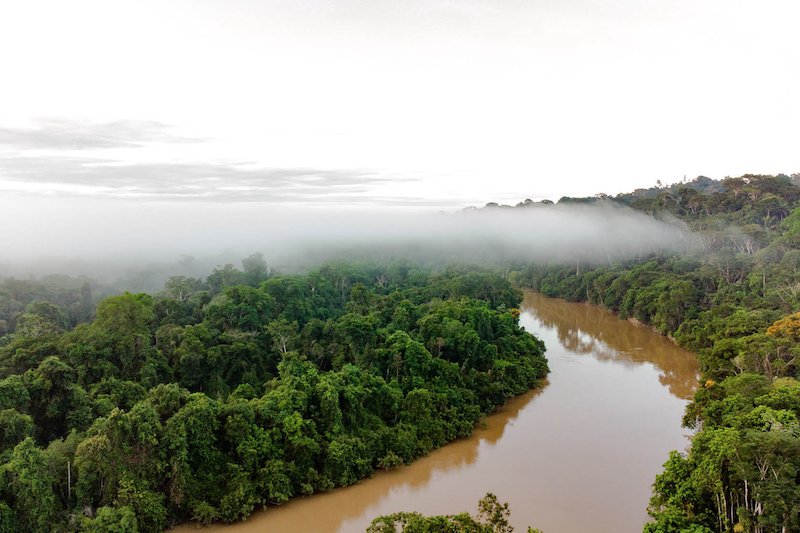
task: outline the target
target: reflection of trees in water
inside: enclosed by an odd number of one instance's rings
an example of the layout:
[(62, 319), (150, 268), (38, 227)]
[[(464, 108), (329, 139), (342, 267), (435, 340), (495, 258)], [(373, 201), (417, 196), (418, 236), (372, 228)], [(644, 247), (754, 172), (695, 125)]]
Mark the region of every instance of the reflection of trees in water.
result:
[[(330, 529), (331, 533), (336, 532), (343, 522), (361, 517), (368, 507), (376, 504), (392, 491), (401, 490), (407, 487), (415, 490), (425, 487), (435, 473), (443, 474), (447, 472), (464, 468), (476, 462), (480, 443), (484, 440), (487, 444), (494, 445), (501, 439), (509, 423), (518, 418), (520, 411), (539, 395), (547, 384), (546, 380), (540, 388), (511, 399), (496, 412), (478, 422), (477, 427), (471, 436), (450, 443), (410, 465), (387, 472), (378, 472), (374, 478), (363, 481), (352, 488), (357, 494), (343, 496), (351, 506), (341, 518), (337, 517), (337, 527)], [(344, 488), (343, 493), (349, 489)]]
[(654, 364), (661, 373), (659, 380), (674, 395), (683, 399), (691, 399), (697, 384), (699, 367), (694, 355), (644, 326), (636, 325), (620, 319), (612, 313), (587, 304), (572, 303), (549, 298), (536, 293), (526, 292), (525, 299), (521, 307), (523, 313), (528, 312), (546, 327), (555, 329), (560, 344), (569, 351), (582, 354), (592, 353), (598, 360), (619, 362), (625, 364), (639, 364), (648, 362)]
[[(488, 427), (482, 427), (479, 421), (479, 427), (468, 440), (484, 440), (489, 444), (495, 444), (503, 435), (509, 423), (514, 421), (518, 417), (521, 410), (526, 407), (533, 399), (541, 394), (546, 388), (549, 383), (547, 379), (543, 380), (538, 388), (516, 397), (512, 398), (497, 412), (484, 419)], [(477, 443), (475, 443), (475, 449), (477, 452)]]
[[(540, 394), (547, 382), (542, 387), (511, 399), (498, 411), (479, 422), (472, 436), (452, 442), (407, 466), (402, 466), (387, 472), (378, 471), (373, 478), (366, 479), (354, 485), (313, 495), (309, 498), (295, 498), (279, 507), (270, 507), (265, 511), (259, 511), (250, 516), (246, 522), (224, 526), (214, 525), (209, 530), (231, 533), (251, 533), (282, 530), (297, 533), (313, 530), (318, 533), (336, 533), (345, 522), (362, 518), (369, 508), (376, 506), (393, 492), (409, 489), (413, 492), (425, 487), (435, 473), (444, 473), (464, 468), (476, 462), (481, 441), (493, 446), (503, 435), (508, 424), (517, 418), (521, 410)], [(193, 526), (188, 525), (177, 528), (178, 533), (188, 533)], [(378, 515), (368, 517), (373, 519)]]
[(477, 426), (470, 437), (456, 440), (431, 453), (431, 455), (421, 459), (411, 465), (383, 474), (388, 477), (393, 476), (398, 478), (387, 490), (400, 488), (406, 486), (413, 488), (421, 487), (427, 484), (433, 474), (438, 472), (442, 473), (471, 465), (477, 460), (479, 444), (482, 440), (488, 444), (493, 445), (501, 439), (509, 423), (513, 421), (518, 417), (520, 412), (532, 399), (540, 394), (546, 385), (546, 380), (540, 388), (511, 399), (497, 411), (478, 422)]

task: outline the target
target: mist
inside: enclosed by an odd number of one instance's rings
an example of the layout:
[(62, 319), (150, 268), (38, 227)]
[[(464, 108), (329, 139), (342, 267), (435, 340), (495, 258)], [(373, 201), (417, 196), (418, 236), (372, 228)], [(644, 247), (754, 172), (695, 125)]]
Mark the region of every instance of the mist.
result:
[(314, 267), (331, 258), (385, 260), (404, 258), (422, 262), (465, 261), (492, 265), (508, 259), (539, 262), (581, 260), (603, 263), (662, 250), (682, 250), (692, 245), (692, 235), (678, 224), (662, 222), (625, 207), (603, 202), (591, 205), (557, 205), (535, 204), (526, 208), (491, 207), (447, 212), (419, 208), (302, 206), (279, 206), (256, 203), (175, 203), (77, 198), (67, 203), (61, 198), (38, 198), (35, 209), (25, 202), (3, 201), (2, 222), (7, 230), (0, 258), (0, 277), (26, 277), (53, 274), (86, 275), (106, 280), (137, 275), (143, 271), (157, 272), (159, 280), (176, 274), (204, 277), (216, 266), (230, 263), (238, 267), (242, 258), (259, 251), (270, 265), (284, 272), (297, 272)]

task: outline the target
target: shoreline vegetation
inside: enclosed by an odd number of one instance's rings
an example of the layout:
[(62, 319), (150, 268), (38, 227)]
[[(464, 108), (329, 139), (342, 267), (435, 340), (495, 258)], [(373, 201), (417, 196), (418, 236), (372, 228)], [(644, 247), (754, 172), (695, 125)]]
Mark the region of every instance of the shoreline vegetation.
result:
[(771, 532), (800, 530), (800, 369), (797, 357), (800, 353), (800, 190), (794, 182), (797, 178), (749, 175), (715, 182), (711, 193), (687, 187), (698, 183), (679, 184), (628, 202), (631, 207), (672, 223), (684, 224), (705, 244), (701, 250), (667, 251), (615, 262), (552, 263), (547, 265), (506, 264), (512, 285), (535, 290), (547, 296), (588, 303), (614, 311), (620, 319), (632, 319), (649, 326), (696, 354), (702, 368), (701, 384), (685, 413), (683, 425), (696, 431), (688, 454), (672, 452), (653, 486), (654, 492), (648, 512), (652, 520), (644, 528), (645, 533)]
[[(398, 533), (398, 525), (403, 533), (457, 533), (461, 532), (478, 533), (510, 533), (514, 532), (514, 527), (509, 525), (508, 519), (510, 512), (508, 504), (499, 502), (494, 494), (488, 492), (485, 497), (478, 502), (478, 515), (474, 517), (465, 512), (455, 515), (444, 515), (425, 517), (416, 512), (402, 512), (376, 518), (367, 529), (367, 533)], [(539, 529), (534, 529), (529, 526), (526, 533), (542, 533)]]
[(258, 506), (282, 503), (292, 497), (352, 484), (376, 470), (404, 464), (472, 431), (475, 423), (509, 398), (527, 391), (548, 374), (543, 344), (518, 326), (520, 295), (500, 275), (475, 267), (454, 265), (437, 274), (407, 264), (334, 263), (302, 276), (281, 276), (245, 259), (245, 270), (224, 269), (202, 281), (176, 277), (157, 295), (126, 293), (99, 301), (94, 320), (72, 327), (58, 305), (34, 302), (16, 320), (14, 334), (5, 337), (0, 353), (3, 440), (0, 473), (0, 528), (2, 532), (88, 531), (155, 532), (190, 519), (201, 523), (242, 520)]

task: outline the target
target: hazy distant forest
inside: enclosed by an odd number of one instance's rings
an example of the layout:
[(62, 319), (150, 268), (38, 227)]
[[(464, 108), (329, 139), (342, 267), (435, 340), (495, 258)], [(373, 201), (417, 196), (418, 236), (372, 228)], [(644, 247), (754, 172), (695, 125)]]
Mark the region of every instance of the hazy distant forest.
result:
[[(587, 204), (587, 209), (629, 208), (677, 231), (683, 244), (634, 253), (547, 257), (546, 261), (510, 253), (483, 264), (448, 263), (450, 258), (416, 250), (408, 258), (348, 257), (346, 252), (288, 275), (268, 266), (261, 253), (190, 276), (193, 259), (108, 281), (57, 274), (31, 279), (4, 278), (0, 283), (0, 531), (156, 532), (183, 521), (235, 521), (261, 506), (355, 482), (376, 470), (401, 465), (472, 430), (476, 420), (510, 398), (531, 388), (548, 373), (542, 342), (518, 327), (520, 288), (601, 306), (655, 328), (696, 353), (704, 373), (683, 424), (696, 430), (689, 455), (671, 454), (655, 482), (645, 533), (800, 531), (800, 370), (800, 174), (775, 176), (749, 175), (717, 181), (705, 178), (608, 197), (562, 198), (557, 205)], [(507, 510), (487, 496), (482, 522), (464, 515), (413, 519), (405, 531), (505, 531)], [(533, 212), (559, 208), (551, 202), (524, 201), (514, 207), (491, 204), (459, 215), (477, 218), (496, 211)], [(162, 277), (167, 283), (150, 294), (125, 292)], [(393, 517), (384, 517), (373, 524), (373, 531), (394, 531)]]

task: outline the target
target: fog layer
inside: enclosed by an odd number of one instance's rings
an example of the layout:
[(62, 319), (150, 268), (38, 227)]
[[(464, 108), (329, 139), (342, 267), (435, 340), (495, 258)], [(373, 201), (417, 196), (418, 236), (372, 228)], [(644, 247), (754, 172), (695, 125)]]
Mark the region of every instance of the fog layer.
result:
[(3, 200), (1, 221), (7, 230), (0, 260), (0, 276), (24, 276), (57, 273), (114, 278), (131, 271), (152, 268), (154, 263), (174, 265), (174, 274), (205, 276), (217, 264), (232, 263), (237, 267), (241, 258), (260, 251), (272, 266), (289, 270), (312, 266), (333, 257), (379, 259), (460, 260), (484, 263), (513, 258), (532, 261), (585, 259), (604, 262), (663, 249), (676, 249), (688, 246), (692, 237), (678, 225), (663, 223), (628, 208), (611, 205), (542, 205), (526, 208), (494, 208), (448, 213), (410, 209), (281, 207), (259, 204), (196, 204), (138, 203), (76, 199), (67, 205), (63, 198), (39, 199), (35, 210), (23, 207), (27, 204)]

